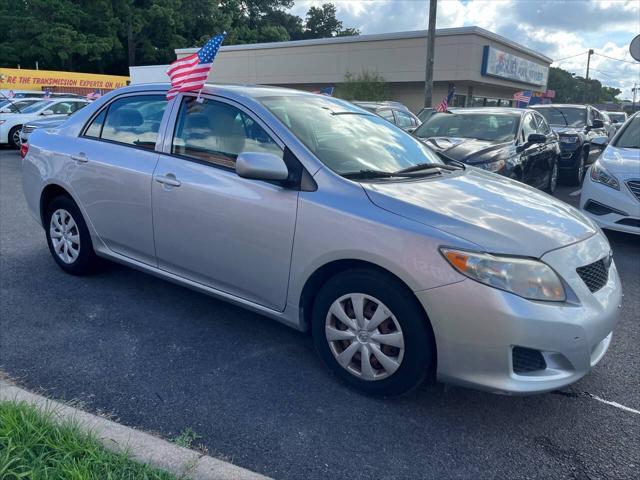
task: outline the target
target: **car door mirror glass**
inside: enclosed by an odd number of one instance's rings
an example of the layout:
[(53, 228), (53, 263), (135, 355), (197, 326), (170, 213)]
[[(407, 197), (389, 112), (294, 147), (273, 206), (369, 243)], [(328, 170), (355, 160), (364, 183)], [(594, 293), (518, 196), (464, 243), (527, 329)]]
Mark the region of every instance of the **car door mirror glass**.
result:
[(46, 116), (53, 115), (54, 113), (53, 111), (48, 109), (49, 110), (45, 110), (41, 112), (41, 115)]
[(527, 140), (527, 144), (531, 145), (532, 144), (536, 144), (545, 143), (546, 141), (546, 136), (542, 134), (536, 133), (532, 133), (528, 136)]
[(241, 177), (251, 179), (262, 180), (279, 181), (286, 180), (289, 175), (288, 169), (283, 159), (273, 153), (263, 152), (244, 152), (238, 155), (235, 164), (236, 173)]
[(2, 108), (1, 110), (0, 108), (0, 113), (12, 113), (12, 110), (9, 108)]
[(592, 139), (591, 142), (594, 146), (604, 147), (608, 144), (608, 140), (609, 140), (607, 136), (597, 136)]
[(602, 120), (598, 119), (594, 119), (592, 122), (592, 128), (595, 129), (603, 128), (604, 127), (604, 123)]

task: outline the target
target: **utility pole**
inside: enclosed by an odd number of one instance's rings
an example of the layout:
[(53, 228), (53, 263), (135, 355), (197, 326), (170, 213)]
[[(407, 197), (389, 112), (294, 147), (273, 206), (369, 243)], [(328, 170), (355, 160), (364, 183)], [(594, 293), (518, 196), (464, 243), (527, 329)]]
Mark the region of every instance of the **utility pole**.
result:
[(632, 108), (632, 112), (635, 113), (636, 109), (636, 93), (638, 89), (637, 87), (637, 83), (635, 81), (634, 83), (634, 87), (632, 88), (633, 98)]
[(425, 74), (425, 86), (424, 107), (432, 107), (433, 85), (433, 74), (436, 24), (436, 20), (437, 0), (430, 0), (427, 39), (426, 69)]
[(585, 82), (585, 87), (583, 100), (586, 104), (587, 102), (588, 90), (589, 84), (589, 80), (590, 60), (591, 56), (594, 52), (594, 50), (590, 48), (588, 52), (587, 63)]

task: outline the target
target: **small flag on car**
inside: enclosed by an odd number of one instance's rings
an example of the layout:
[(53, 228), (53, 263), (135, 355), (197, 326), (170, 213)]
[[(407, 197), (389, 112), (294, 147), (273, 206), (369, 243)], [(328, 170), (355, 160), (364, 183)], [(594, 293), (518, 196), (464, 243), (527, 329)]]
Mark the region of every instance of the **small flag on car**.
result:
[(170, 100), (180, 92), (194, 91), (202, 89), (207, 79), (213, 64), (214, 59), (226, 35), (226, 31), (213, 37), (200, 49), (196, 53), (172, 62), (166, 72), (170, 79), (171, 83), (171, 87), (167, 93), (167, 99)]
[(452, 102), (455, 91), (455, 86), (452, 84), (450, 84), (447, 96), (442, 100), (436, 109), (436, 112), (445, 112), (448, 110), (449, 106)]

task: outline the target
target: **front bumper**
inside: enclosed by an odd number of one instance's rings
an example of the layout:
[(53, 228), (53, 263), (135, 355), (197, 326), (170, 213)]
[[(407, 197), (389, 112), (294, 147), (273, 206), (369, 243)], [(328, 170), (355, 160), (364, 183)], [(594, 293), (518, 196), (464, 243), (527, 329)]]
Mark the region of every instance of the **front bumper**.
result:
[(566, 144), (561, 142), (560, 145), (560, 154), (559, 159), (558, 168), (564, 170), (570, 170), (576, 168), (578, 164), (580, 157), (583, 153), (582, 144), (578, 142), (570, 144)]
[[(580, 203), (580, 209), (597, 223), (602, 228), (636, 234), (640, 234), (640, 201), (633, 196), (624, 182), (624, 180), (620, 179), (620, 191), (599, 183), (592, 181), (588, 172), (584, 180), (581, 190)], [(615, 211), (614, 212), (597, 215), (587, 209), (589, 202), (594, 202)]]
[[(542, 259), (559, 273), (568, 287), (568, 301), (560, 304), (527, 300), (510, 293), (495, 289), (470, 279), (417, 293), (431, 321), (437, 344), (437, 376), (442, 381), (499, 393), (518, 394), (540, 393), (560, 388), (575, 382), (590, 371), (607, 352), (617, 320), (622, 296), (620, 281), (615, 264), (611, 263), (607, 284), (592, 294), (576, 272), (577, 267), (590, 264), (608, 255), (610, 248), (605, 237), (599, 233), (586, 240), (545, 254)], [(525, 373), (514, 373), (513, 350), (515, 346), (540, 351), (546, 361), (546, 368)]]

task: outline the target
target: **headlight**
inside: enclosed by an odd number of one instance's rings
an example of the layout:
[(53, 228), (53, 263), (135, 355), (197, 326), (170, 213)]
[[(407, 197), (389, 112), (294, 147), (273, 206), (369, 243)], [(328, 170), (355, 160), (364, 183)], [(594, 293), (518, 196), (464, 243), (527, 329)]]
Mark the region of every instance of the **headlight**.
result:
[(567, 143), (572, 144), (578, 142), (579, 139), (578, 136), (560, 136), (560, 142), (563, 143)]
[(590, 177), (592, 181), (602, 184), (615, 189), (620, 190), (619, 182), (616, 177), (606, 170), (602, 164), (598, 160), (590, 167)]
[(558, 302), (565, 301), (566, 297), (563, 285), (558, 276), (549, 266), (542, 262), (535, 260), (510, 257), (498, 257), (489, 254), (454, 250), (446, 248), (440, 248), (441, 252), (451, 265), (461, 273), (472, 279), (495, 288), (507, 291), (528, 299), (535, 300)]
[(480, 168), (493, 172), (497, 172), (501, 170), (505, 165), (505, 161), (503, 160), (499, 160), (491, 162), (485, 163), (478, 165)]

